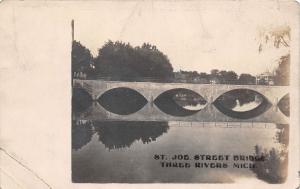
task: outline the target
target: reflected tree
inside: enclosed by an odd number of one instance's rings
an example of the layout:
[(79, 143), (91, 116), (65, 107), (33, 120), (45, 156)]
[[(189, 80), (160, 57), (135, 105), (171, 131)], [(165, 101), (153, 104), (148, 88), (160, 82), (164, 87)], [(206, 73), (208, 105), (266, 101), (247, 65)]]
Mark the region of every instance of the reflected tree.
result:
[(99, 140), (104, 144), (106, 148), (111, 149), (117, 149), (122, 148), (129, 147), (136, 141), (141, 140), (145, 144), (149, 143), (155, 140), (160, 136), (168, 131), (169, 127), (167, 122), (147, 122), (129, 121), (131, 122), (125, 121), (113, 121), (109, 122), (94, 122), (95, 130), (99, 136)]
[(185, 106), (192, 105), (204, 105), (207, 103), (205, 99), (203, 97), (191, 90), (186, 89), (182, 88), (175, 88), (177, 89), (172, 89), (165, 92), (161, 94), (154, 100), (154, 104), (162, 111), (167, 114), (175, 116), (187, 116), (192, 115), (196, 113), (202, 109), (203, 108), (198, 108), (191, 110), (185, 108)]
[(85, 111), (92, 103), (92, 99), (90, 95), (84, 89), (78, 88), (73, 88), (72, 93), (72, 112), (76, 115), (81, 113)]
[(251, 170), (257, 175), (258, 178), (267, 182), (276, 184), (285, 182), (286, 178), (287, 178), (288, 156), (288, 149), (287, 151), (289, 140), (289, 125), (287, 124), (277, 124), (276, 126), (279, 131), (276, 134), (276, 139), (281, 145), (281, 146), (280, 150), (275, 150), (277, 149), (273, 148), (270, 150), (264, 149), (260, 146), (256, 145), (255, 148), (255, 155), (258, 156), (263, 156), (265, 157), (265, 161), (255, 161), (254, 163), (255, 167)]
[(289, 125), (287, 124), (277, 124), (276, 126), (278, 130), (276, 133), (276, 141), (281, 144), (282, 144), (284, 148), (288, 148), (287, 147), (289, 143)]
[(91, 141), (91, 140), (93, 133), (92, 127), (92, 123), (91, 121), (77, 120), (78, 121), (73, 120), (72, 123), (72, 149), (77, 150), (81, 149), (84, 146)]
[[(220, 111), (226, 115), (232, 117), (240, 119), (247, 119), (255, 117), (263, 113), (268, 110), (271, 106), (271, 104), (264, 96), (257, 92), (252, 90), (246, 89), (236, 89), (227, 92), (218, 97), (213, 103), (214, 106)], [(236, 107), (240, 107), (251, 102), (255, 103), (255, 107), (247, 108), (239, 110), (235, 110), (234, 108)]]
[(259, 179), (266, 181), (266, 182), (275, 184), (284, 183), (287, 177), (288, 154), (286, 151), (280, 151), (273, 148), (270, 150), (264, 149), (260, 146), (256, 145), (255, 148), (255, 155), (260, 157), (262, 156), (264, 157), (264, 161), (254, 161), (254, 168), (251, 169), (256, 175)]
[(217, 99), (218, 103), (223, 104), (221, 105), (229, 109), (233, 109), (237, 104), (237, 100), (238, 100), (241, 106), (250, 102), (257, 100), (257, 98), (263, 98), (256, 92), (251, 90), (245, 89), (237, 89), (225, 93), (223, 94)]

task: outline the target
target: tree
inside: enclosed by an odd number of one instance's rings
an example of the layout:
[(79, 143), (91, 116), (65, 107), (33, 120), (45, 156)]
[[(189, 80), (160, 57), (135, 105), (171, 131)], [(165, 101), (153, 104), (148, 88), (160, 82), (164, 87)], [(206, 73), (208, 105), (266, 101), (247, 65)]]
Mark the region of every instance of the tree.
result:
[(226, 84), (236, 84), (237, 82), (238, 75), (233, 71), (226, 71), (222, 70), (218, 72), (213, 70), (211, 71), (212, 75), (216, 75), (216, 73), (218, 73), (217, 76), (218, 74), (217, 78), (218, 77), (221, 83)]
[(290, 33), (290, 27), (286, 25), (282, 25), (284, 26), (275, 27), (270, 29), (265, 29), (261, 28), (259, 34), (258, 38), (259, 42), (258, 50), (259, 52), (260, 53), (269, 48), (289, 48), (290, 44), (290, 38), (291, 40)]
[(72, 65), (72, 72), (83, 72), (87, 74), (91, 74), (93, 70), (92, 64), (93, 66), (93, 58), (89, 50), (85, 47), (79, 42), (75, 41), (73, 41), (72, 48), (72, 53), (71, 57)]
[(225, 81), (226, 79), (227, 83), (232, 84), (236, 84), (237, 83), (238, 75), (233, 71), (228, 71), (225, 76)]
[(210, 78), (209, 74), (205, 73), (206, 72), (201, 72), (199, 75), (200, 84), (201, 83), (209, 83), (209, 78)]
[(115, 80), (135, 81), (140, 79), (147, 78), (156, 79), (164, 81), (167, 81), (173, 78), (173, 69), (167, 56), (158, 50), (157, 47), (148, 43), (144, 43), (141, 47), (132, 47), (129, 43), (125, 44), (124, 42), (116, 41), (117, 42), (108, 41), (103, 47), (98, 50), (98, 55), (95, 59), (95, 70), (98, 77), (109, 77)]
[(203, 78), (208, 79), (209, 77), (209, 75), (207, 73), (203, 72), (202, 71), (199, 75), (200, 78)]
[(250, 74), (246, 74), (244, 73), (240, 75), (238, 80), (239, 84), (252, 85), (256, 83), (256, 78)]
[(213, 77), (217, 77), (219, 73), (219, 70), (217, 69), (212, 69), (210, 75)]
[[(260, 32), (258, 37), (259, 41), (259, 53), (264, 52), (264, 50), (271, 49), (285, 49), (289, 51), (290, 51), (290, 46), (291, 36), (290, 34), (291, 30), (289, 26), (287, 25), (284, 25), (280, 26), (267, 29), (262, 29)], [(290, 56), (288, 51), (288, 54), (282, 54), (280, 59), (278, 68), (275, 71), (274, 84), (277, 85), (289, 85), (289, 78), (290, 60)], [(283, 51), (281, 51), (285, 53), (287, 52)]]
[(290, 54), (283, 56), (280, 58), (278, 67), (275, 71), (275, 75), (274, 80), (275, 85), (289, 85), (290, 66)]

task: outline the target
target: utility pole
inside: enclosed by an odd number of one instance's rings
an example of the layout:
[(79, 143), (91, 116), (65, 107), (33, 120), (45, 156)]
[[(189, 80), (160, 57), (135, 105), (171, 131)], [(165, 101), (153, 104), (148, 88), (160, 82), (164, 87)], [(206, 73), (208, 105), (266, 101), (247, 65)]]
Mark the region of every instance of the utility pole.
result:
[(74, 21), (73, 18), (71, 22), (72, 34), (72, 44), (74, 40)]

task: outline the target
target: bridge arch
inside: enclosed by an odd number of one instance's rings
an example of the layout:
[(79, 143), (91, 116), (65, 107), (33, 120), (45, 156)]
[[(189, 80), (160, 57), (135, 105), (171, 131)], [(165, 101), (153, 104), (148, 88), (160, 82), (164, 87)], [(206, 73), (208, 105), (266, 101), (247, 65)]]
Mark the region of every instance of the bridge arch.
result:
[(207, 102), (202, 96), (195, 92), (189, 89), (183, 88), (173, 88), (175, 89), (168, 90), (162, 93), (158, 96), (155, 98), (154, 103), (157, 107), (165, 113), (170, 115), (177, 116), (187, 116), (192, 115), (200, 111), (206, 106), (207, 106)]
[(262, 114), (269, 109), (272, 105), (263, 95), (253, 90), (241, 88), (242, 89), (234, 89), (227, 92), (226, 92), (217, 98), (213, 103), (214, 106), (220, 111), (224, 114), (230, 117), (241, 119), (247, 119), (256, 117)]
[(147, 99), (135, 90), (130, 88), (124, 87), (115, 87), (104, 92), (97, 100), (101, 106), (102, 106), (107, 110), (110, 112), (121, 115), (128, 115), (134, 113), (138, 111), (148, 103)]
[[(218, 84), (214, 85), (208, 84), (198, 84), (176, 83), (162, 83), (140, 82), (125, 82), (93, 80), (85, 80), (73, 79), (73, 86), (78, 87), (79, 86), (88, 91), (95, 101), (106, 91), (113, 88), (127, 87), (136, 91), (147, 99), (149, 103), (137, 112), (132, 115), (126, 116), (121, 116), (105, 113), (105, 119), (135, 120), (136, 119), (158, 121), (170, 121), (175, 120), (180, 121), (207, 121), (211, 120), (220, 121), (242, 121), (241, 119), (231, 118), (219, 112), (212, 104), (218, 97), (227, 92), (236, 89), (249, 89), (257, 92), (263, 95), (273, 106), (261, 115), (246, 121), (264, 122), (287, 123), (288, 119), (281, 112), (276, 110), (279, 100), (289, 92), (289, 86), (270, 86), (248, 85), (226, 85)], [(208, 102), (208, 104), (203, 111), (198, 112), (190, 116), (184, 117), (179, 117), (169, 116), (165, 114), (161, 115), (162, 113), (156, 106), (152, 106), (154, 100), (161, 94), (175, 88), (183, 88), (191, 90), (200, 95)], [(98, 119), (104, 119), (103, 117)]]

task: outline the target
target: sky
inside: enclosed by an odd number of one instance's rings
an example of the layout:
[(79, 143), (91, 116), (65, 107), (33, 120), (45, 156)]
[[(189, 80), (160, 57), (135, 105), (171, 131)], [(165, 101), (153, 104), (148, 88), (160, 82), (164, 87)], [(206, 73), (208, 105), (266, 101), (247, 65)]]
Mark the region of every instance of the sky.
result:
[(199, 72), (208, 72), (212, 69), (227, 70), (232, 70), (238, 73), (246, 73), (257, 74), (267, 71), (272, 71), (278, 63), (278, 59), (289, 52), (289, 48), (274, 48), (271, 44), (260, 53), (258, 51), (260, 40), (259, 34), (264, 31), (274, 30), (279, 27), (288, 26), (293, 19), (287, 14), (288, 6), (283, 3), (275, 3), (275, 1), (261, 1), (261, 3), (253, 3), (253, 1), (142, 1), (129, 1), (122, 3), (115, 1), (104, 1), (97, 7), (82, 7), (74, 13), (73, 18), (75, 22), (75, 39), (91, 50), (92, 54), (96, 56), (100, 47), (109, 40), (115, 41), (119, 40), (130, 44), (134, 46), (139, 46), (146, 42), (156, 45), (158, 49), (167, 55), (175, 71), (182, 70), (195, 70)]

